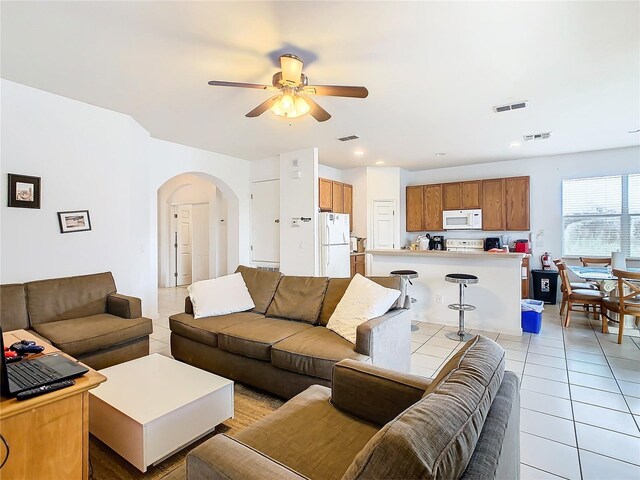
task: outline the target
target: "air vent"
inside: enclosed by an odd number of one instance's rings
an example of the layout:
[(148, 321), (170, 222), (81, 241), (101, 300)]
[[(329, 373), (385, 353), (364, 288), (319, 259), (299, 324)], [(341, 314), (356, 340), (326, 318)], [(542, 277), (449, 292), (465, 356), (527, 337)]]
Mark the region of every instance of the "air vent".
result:
[(347, 136), (339, 138), (337, 139), (340, 141), (345, 142), (354, 140), (360, 138), (356, 135), (349, 135), (351, 136)]
[(551, 134), (551, 132), (543, 132), (541, 133), (528, 135), (524, 135), (523, 138), (525, 142), (530, 141), (537, 140), (541, 140), (550, 138)]
[(498, 113), (521, 109), (527, 107), (528, 103), (528, 101), (523, 101), (517, 103), (505, 105), (498, 106), (494, 106), (493, 108), (494, 112)]

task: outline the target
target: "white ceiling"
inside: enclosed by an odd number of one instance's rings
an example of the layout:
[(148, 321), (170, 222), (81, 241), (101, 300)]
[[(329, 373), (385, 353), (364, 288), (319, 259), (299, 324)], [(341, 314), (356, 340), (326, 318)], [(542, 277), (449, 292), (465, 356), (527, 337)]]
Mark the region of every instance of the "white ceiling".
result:
[[(370, 164), (382, 159), (386, 165), (417, 169), (639, 145), (640, 135), (626, 133), (640, 127), (640, 2), (255, 2), (2, 2), (1, 37), (1, 72), (3, 78), (131, 115), (155, 137), (252, 160), (311, 146), (319, 147), (321, 163), (343, 168)], [(307, 116), (289, 122), (268, 112), (253, 120), (243, 115), (268, 97), (269, 92), (207, 86), (208, 79), (270, 83), (278, 53), (297, 52), (307, 63), (304, 70), (312, 84), (365, 85), (371, 94), (365, 99), (315, 97), (334, 117), (322, 124)], [(528, 99), (528, 109), (495, 115), (491, 106)], [(521, 140), (524, 134), (553, 131), (551, 139), (509, 148), (511, 142)], [(337, 137), (358, 134), (362, 139), (342, 144)], [(366, 154), (358, 159), (352, 152), (361, 148)]]

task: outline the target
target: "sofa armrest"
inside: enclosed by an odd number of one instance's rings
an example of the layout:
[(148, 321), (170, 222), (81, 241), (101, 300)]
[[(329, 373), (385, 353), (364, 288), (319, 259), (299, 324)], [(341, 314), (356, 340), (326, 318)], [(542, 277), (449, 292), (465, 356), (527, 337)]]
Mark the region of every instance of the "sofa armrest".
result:
[(337, 363), (334, 367), (332, 377), (332, 390), (331, 403), (337, 408), (365, 420), (381, 426), (386, 424), (407, 408), (421, 399), (431, 381), (427, 378), (386, 369), (352, 360), (347, 359)]
[(355, 352), (359, 353), (370, 357), (374, 365), (405, 372), (409, 372), (411, 353), (411, 321), (406, 309), (395, 309), (389, 311), (384, 315), (370, 320), (357, 327)]
[(107, 312), (125, 319), (130, 319), (142, 317), (141, 304), (141, 300), (138, 298), (124, 295), (117, 293), (112, 293), (107, 296)]
[(193, 315), (194, 314), (193, 305), (190, 299), (190, 296), (186, 296), (188, 297), (185, 297), (185, 313)]
[(233, 438), (223, 434), (219, 434), (191, 451), (187, 456), (187, 480), (272, 480), (280, 479), (287, 480), (308, 480), (308, 478)]

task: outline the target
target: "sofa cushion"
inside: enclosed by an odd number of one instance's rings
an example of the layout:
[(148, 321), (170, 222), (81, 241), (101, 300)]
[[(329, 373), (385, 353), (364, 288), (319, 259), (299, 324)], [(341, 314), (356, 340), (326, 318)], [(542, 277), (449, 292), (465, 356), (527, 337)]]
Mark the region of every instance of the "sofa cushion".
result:
[(267, 316), (272, 317), (276, 317), (300, 321), (311, 324), (315, 324), (318, 318), (328, 283), (328, 278), (320, 277), (284, 276), (280, 281), (272, 302), (267, 311)]
[(255, 305), (254, 311), (261, 314), (265, 314), (274, 296), (277, 287), (282, 277), (281, 272), (266, 271), (241, 265), (236, 268), (236, 273), (241, 273), (247, 287)]
[(42, 323), (98, 315), (106, 312), (107, 296), (117, 291), (111, 272), (105, 272), (97, 274), (51, 279), (25, 283), (27, 294), (29, 315), (32, 327)]
[(381, 429), (357, 456), (345, 474), (344, 479), (392, 478), (399, 479), (414, 479), (459, 478), (467, 467), (483, 427), (485, 419), (504, 377), (504, 350), (489, 338), (478, 336), (470, 341), (471, 345), (462, 353), (437, 387), (419, 401)]
[(101, 314), (34, 325), (34, 329), (40, 334), (50, 340), (52, 344), (64, 352), (72, 356), (76, 356), (106, 348), (150, 335), (152, 331), (152, 320), (142, 317), (131, 319), (125, 319), (105, 313)]
[(25, 285), (21, 284), (7, 284), (0, 286), (0, 325), (5, 332), (18, 329), (27, 329), (29, 325), (27, 310)]
[(264, 318), (245, 323), (239, 323), (223, 329), (218, 332), (218, 347), (226, 351), (261, 360), (269, 361), (271, 357), (271, 346), (303, 330), (313, 328), (308, 324), (281, 319), (269, 318)]
[(192, 283), (188, 288), (189, 296), (191, 300), (194, 316), (194, 318), (198, 319), (210, 316), (217, 316), (252, 310), (255, 305), (249, 293), (241, 273), (236, 273), (230, 275), (222, 276), (217, 278), (204, 280)]
[[(318, 322), (319, 325), (326, 326), (330, 318), (345, 292), (351, 281), (351, 278), (331, 278), (329, 281)], [(391, 307), (391, 309), (403, 308), (406, 294), (406, 287), (401, 277), (391, 277), (378, 276), (374, 277), (366, 277), (384, 287), (397, 289), (401, 291), (401, 295)]]
[(302, 374), (327, 380), (332, 379), (332, 370), (335, 363), (347, 358), (369, 363), (369, 357), (355, 352), (353, 344), (326, 328), (318, 326), (300, 332), (274, 345), (271, 350), (271, 362), (276, 367)]
[(223, 329), (239, 323), (245, 323), (264, 318), (264, 315), (253, 312), (241, 312), (231, 314), (213, 317), (206, 317), (195, 320), (192, 314), (184, 313), (173, 315), (169, 318), (169, 325), (172, 332), (197, 342), (215, 347), (218, 347), (218, 332)]
[(277, 461), (311, 479), (334, 480), (340, 479), (354, 458), (379, 429), (374, 425), (364, 422), (333, 407), (330, 403), (330, 389), (315, 384), (290, 400), (276, 411), (234, 435), (238, 440)]

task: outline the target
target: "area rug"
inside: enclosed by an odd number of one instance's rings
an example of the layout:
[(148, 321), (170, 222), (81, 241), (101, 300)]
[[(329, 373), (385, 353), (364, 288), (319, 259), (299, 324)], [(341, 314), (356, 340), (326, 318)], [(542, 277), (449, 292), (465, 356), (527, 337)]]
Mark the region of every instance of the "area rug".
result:
[(191, 450), (215, 435), (221, 433), (233, 434), (254, 423), (279, 408), (285, 401), (260, 391), (236, 384), (234, 400), (235, 418), (229, 420), (218, 426), (216, 430), (168, 458), (155, 466), (150, 466), (145, 474), (139, 471), (98, 439), (90, 435), (89, 447), (90, 467), (90, 480), (126, 480), (135, 479), (154, 480), (159, 479), (179, 468), (184, 464), (186, 456)]

